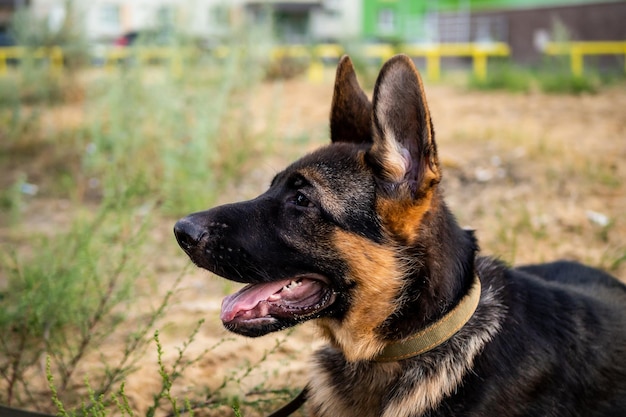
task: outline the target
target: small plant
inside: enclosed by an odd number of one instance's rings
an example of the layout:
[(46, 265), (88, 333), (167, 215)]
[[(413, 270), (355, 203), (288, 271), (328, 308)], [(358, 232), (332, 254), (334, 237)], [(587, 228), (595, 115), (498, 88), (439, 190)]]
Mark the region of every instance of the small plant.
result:
[[(67, 78), (51, 75), (41, 59), (20, 62), (20, 72), (12, 75), (11, 83), (1, 84), (0, 114), (2, 118), (0, 156), (18, 170), (2, 181), (8, 190), (0, 192), (0, 203), (9, 215), (3, 218), (10, 226), (11, 243), (0, 246), (0, 403), (18, 407), (29, 406), (45, 411), (57, 410), (61, 415), (135, 415), (123, 381), (134, 372), (150, 341), (149, 336), (171, 302), (171, 291), (154, 310), (134, 318), (135, 280), (146, 280), (146, 248), (151, 244), (149, 231), (156, 218), (210, 206), (221, 192), (245, 173), (246, 162), (270, 145), (259, 138), (247, 119), (251, 113), (246, 97), (264, 77), (266, 59), (257, 47), (251, 55), (242, 53), (247, 44), (260, 40), (243, 37), (235, 39), (231, 54), (222, 58), (195, 57), (176, 69), (138, 61), (86, 83), (81, 123), (74, 127), (40, 123), (39, 108), (48, 109), (63, 99)], [(204, 391), (205, 400), (177, 399), (175, 383), (195, 361), (185, 358), (186, 343), (172, 364), (165, 363), (158, 333), (155, 337), (162, 387), (155, 395), (149, 416), (169, 409), (174, 415), (236, 402), (219, 390)], [(20, 215), (28, 202), (21, 189), (44, 168), (59, 166), (59, 175), (47, 168), (39, 184), (40, 195), (66, 198), (72, 204), (65, 232), (21, 234)], [(30, 45), (57, 45), (55, 34), (37, 32), (31, 16), (22, 16), (20, 29)], [(113, 338), (124, 338), (122, 349), (112, 354), (100, 350)], [(132, 321), (133, 332), (123, 323)], [(87, 365), (97, 360), (102, 366)]]
[(146, 414), (147, 417), (153, 417), (158, 409), (162, 407), (161, 401), (166, 400), (175, 417), (179, 417), (182, 413), (189, 412), (193, 417), (193, 407), (186, 398), (181, 408), (179, 405), (177, 399), (172, 392), (172, 388), (176, 380), (183, 375), (186, 369), (190, 366), (198, 362), (204, 355), (215, 347), (206, 350), (196, 357), (192, 359), (185, 359), (185, 353), (187, 348), (193, 341), (204, 320), (200, 320), (182, 347), (178, 349), (178, 355), (170, 368), (172, 369), (168, 372), (164, 363), (163, 356), (163, 349), (159, 339), (159, 334), (158, 329), (154, 335), (154, 340), (156, 344), (158, 364), (162, 382), (160, 391), (153, 395), (154, 403), (149, 408)]
[[(263, 383), (255, 387), (252, 392), (247, 393), (246, 399), (228, 396), (227, 391), (234, 385), (238, 387), (244, 386), (248, 378), (256, 371), (274, 354), (280, 350), (287, 338), (276, 340), (274, 347), (270, 349), (257, 361), (234, 371), (224, 379), (221, 385), (205, 393), (203, 401), (186, 397), (181, 399), (175, 388), (177, 382), (185, 377), (186, 370), (225, 343), (234, 341), (231, 339), (223, 339), (192, 358), (187, 358), (187, 349), (193, 342), (204, 321), (200, 320), (178, 350), (176, 357), (170, 364), (166, 363), (164, 350), (160, 340), (159, 331), (155, 331), (153, 338), (156, 347), (158, 370), (161, 380), (160, 389), (152, 394), (153, 402), (145, 413), (145, 417), (153, 417), (158, 414), (174, 417), (187, 416), (193, 417), (196, 411), (209, 411), (227, 407), (233, 410), (235, 416), (242, 416), (244, 410), (265, 412), (277, 408), (277, 402), (283, 403), (297, 393), (287, 389), (266, 389)], [(116, 391), (103, 392), (93, 388), (88, 380), (83, 381), (86, 393), (80, 405), (70, 406), (61, 398), (52, 364), (52, 359), (49, 355), (46, 359), (46, 376), (49, 390), (58, 415), (65, 417), (88, 416), (106, 417), (116, 415), (138, 417), (125, 390), (125, 383), (122, 381)]]
[[(246, 161), (264, 151), (267, 144), (252, 133), (252, 127), (245, 119), (249, 112), (249, 104), (245, 100), (245, 94), (252, 87), (247, 84), (260, 82), (259, 66), (234, 52), (212, 68), (186, 67), (182, 79), (159, 69), (150, 69), (140, 65), (127, 69), (117, 78), (104, 78), (94, 83), (88, 96), (92, 103), (83, 134), (87, 151), (84, 157), (84, 178), (92, 184), (91, 191), (105, 196), (128, 195), (132, 206), (143, 199), (157, 196), (163, 202), (162, 209), (165, 214), (178, 214), (210, 205), (225, 188), (243, 174)], [(151, 72), (152, 78), (145, 78), (146, 72)]]
[(472, 76), (468, 79), (469, 88), (483, 90), (502, 90), (517, 93), (524, 93), (536, 89), (545, 93), (558, 94), (569, 94), (596, 93), (604, 85), (610, 84), (615, 78), (608, 74), (604, 76), (591, 68), (587, 69), (584, 76), (573, 75), (569, 66), (569, 57), (557, 57), (544, 60), (542, 64), (535, 68), (519, 66), (509, 62), (499, 61), (490, 64), (486, 79), (482, 80)]
[(306, 71), (310, 64), (308, 59), (297, 58), (293, 57), (283, 56), (270, 61), (267, 65), (265, 72), (266, 72), (266, 79), (270, 80), (285, 79), (291, 79), (302, 75), (306, 73)]
[[(98, 390), (94, 390), (86, 378), (85, 383), (88, 402), (83, 401), (81, 405), (69, 410), (59, 395), (52, 366), (52, 360), (49, 355), (46, 360), (46, 375), (53, 402), (59, 415), (66, 417), (85, 416), (105, 416), (121, 414), (131, 417), (137, 415), (132, 407), (128, 396), (125, 391), (125, 384), (122, 380), (116, 392)], [(153, 417), (158, 409), (171, 410), (172, 416), (178, 417), (185, 413), (193, 417), (193, 408), (186, 398), (183, 402), (183, 407), (179, 406), (177, 398), (172, 394), (172, 388), (176, 380), (182, 376), (187, 368), (201, 359), (210, 349), (206, 350), (194, 359), (185, 359), (185, 350), (193, 341), (203, 321), (199, 321), (197, 325), (179, 350), (178, 356), (168, 371), (163, 359), (163, 349), (159, 339), (159, 331), (155, 331), (153, 339), (156, 343), (157, 357), (162, 384), (160, 390), (153, 394), (154, 404), (146, 411), (146, 417)], [(169, 407), (161, 403), (165, 400)]]
[[(125, 318), (120, 306), (130, 301), (134, 281), (140, 270), (137, 260), (130, 257), (137, 244), (144, 236), (149, 219), (145, 218), (138, 224), (134, 224), (137, 218), (130, 219), (117, 215), (113, 207), (106, 204), (96, 216), (80, 215), (66, 235), (42, 236), (30, 242), (33, 255), (24, 255), (7, 248), (0, 260), (1, 271), (7, 278), (7, 284), (0, 294), (0, 402), (11, 405), (19, 405), (41, 403), (46, 393), (36, 381), (41, 376), (38, 365), (42, 357), (49, 356), (57, 384), (58, 396), (71, 403), (76, 394), (72, 388), (79, 371), (79, 366), (86, 357), (98, 352), (98, 346), (105, 342)], [(127, 341), (124, 352), (116, 363), (103, 369), (102, 374), (91, 379), (97, 384), (94, 389), (97, 395), (106, 394), (133, 369), (137, 357), (145, 344), (145, 333), (163, 313), (169, 302), (169, 294), (162, 303)]]
[(24, 204), (24, 195), (23, 191), (26, 184), (26, 180), (25, 175), (20, 175), (14, 183), (5, 190), (0, 190), (0, 208), (6, 213), (8, 213), (8, 223), (11, 224), (17, 223)]
[[(0, 85), (1, 96), (0, 105), (12, 105), (17, 101), (27, 104), (54, 104), (82, 95), (82, 86), (74, 72), (88, 62), (88, 44), (81, 27), (75, 20), (76, 12), (73, 1), (69, 0), (65, 2), (66, 14), (58, 26), (53, 28), (45, 18), (37, 16), (30, 8), (22, 7), (17, 9), (10, 23), (10, 31), (25, 53), (17, 58), (18, 75), (8, 82), (2, 81)], [(56, 51), (61, 51), (62, 56), (55, 55)]]
[(527, 92), (531, 88), (532, 82), (532, 76), (529, 71), (507, 62), (502, 61), (491, 64), (488, 73), (487, 78), (483, 80), (472, 75), (469, 82), (470, 88), (485, 90), (505, 90), (511, 92)]
[(560, 71), (548, 71), (539, 73), (537, 77), (540, 88), (543, 92), (550, 93), (571, 94), (596, 93), (600, 87), (601, 83), (601, 79), (593, 74), (589, 74), (585, 76), (577, 76), (565, 71)]
[(33, 50), (39, 48), (61, 47), (63, 51), (64, 65), (66, 70), (73, 71), (82, 67), (88, 60), (88, 53), (89, 45), (82, 26), (76, 19), (78, 12), (74, 0), (64, 0), (65, 11), (62, 21), (57, 25), (50, 25), (46, 17), (38, 16), (31, 8), (25, 7), (17, 8), (10, 24), (10, 30), (16, 39), (18, 44)]

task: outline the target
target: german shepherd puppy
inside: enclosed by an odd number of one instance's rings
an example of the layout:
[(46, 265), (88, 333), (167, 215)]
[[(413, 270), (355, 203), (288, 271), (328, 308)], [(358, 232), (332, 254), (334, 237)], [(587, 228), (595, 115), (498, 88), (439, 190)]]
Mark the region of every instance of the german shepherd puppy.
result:
[(511, 269), (495, 259), (479, 256), (473, 232), (460, 228), (445, 203), (440, 185), (442, 172), (434, 139), (434, 131), (421, 79), (409, 57), (400, 55), (389, 60), (379, 73), (371, 103), (359, 86), (350, 58), (343, 57), (338, 66), (330, 119), (331, 144), (301, 158), (274, 177), (268, 190), (257, 198), (189, 215), (175, 224), (175, 235), (180, 245), (195, 264), (229, 280), (249, 284), (223, 301), (221, 318), (227, 330), (254, 338), (313, 319), (328, 343), (313, 355), (307, 396), (308, 415), (317, 417), (516, 416), (626, 416), (626, 286), (604, 272), (567, 261)]

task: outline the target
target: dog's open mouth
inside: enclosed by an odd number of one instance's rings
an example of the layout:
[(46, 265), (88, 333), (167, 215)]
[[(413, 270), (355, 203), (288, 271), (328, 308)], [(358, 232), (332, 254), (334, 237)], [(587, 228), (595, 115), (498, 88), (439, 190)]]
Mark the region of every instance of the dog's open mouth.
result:
[(221, 319), (225, 325), (249, 325), (270, 324), (279, 319), (288, 319), (300, 321), (320, 311), (331, 304), (336, 296), (321, 276), (313, 275), (306, 275), (269, 283), (249, 284), (237, 292), (226, 297), (222, 303)]

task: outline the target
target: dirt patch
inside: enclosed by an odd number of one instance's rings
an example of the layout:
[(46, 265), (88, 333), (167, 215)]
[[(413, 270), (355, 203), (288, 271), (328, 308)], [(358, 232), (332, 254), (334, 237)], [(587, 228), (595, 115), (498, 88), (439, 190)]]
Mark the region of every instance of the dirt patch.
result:
[[(475, 229), (484, 253), (493, 254), (512, 263), (529, 263), (561, 258), (575, 259), (606, 269), (626, 281), (626, 166), (623, 162), (626, 158), (626, 88), (613, 88), (596, 95), (552, 96), (537, 93), (518, 95), (466, 91), (450, 87), (426, 85), (441, 158), (444, 164), (444, 184), (450, 205), (462, 224)], [(228, 388), (235, 395), (254, 393), (259, 382), (268, 380), (276, 387), (302, 387), (306, 381), (306, 360), (319, 343), (313, 325), (306, 324), (290, 332), (256, 339), (246, 339), (226, 333), (219, 321), (220, 298), (236, 289), (237, 285), (226, 282), (194, 268), (187, 268), (176, 296), (176, 302), (159, 325), (165, 358), (172, 361), (186, 337), (200, 319), (206, 320), (190, 349), (191, 357), (212, 346), (219, 345), (192, 367), (175, 391), (182, 396), (195, 397), (207, 387), (215, 388), (229, 375), (246, 369), (272, 350), (272, 354), (246, 378)], [(275, 173), (295, 157), (327, 141), (327, 120), (332, 93), (332, 83), (313, 85), (300, 80), (261, 85), (249, 99), (257, 101), (251, 121), (262, 132), (270, 122), (275, 126), (272, 153), (251, 167), (248, 178), (233, 186), (232, 192), (220, 197), (220, 203), (250, 198), (263, 191)], [(152, 231), (154, 271), (146, 271), (147, 276), (157, 276), (158, 291), (163, 295), (187, 265), (186, 257), (176, 246), (171, 230), (174, 219), (165, 219)], [(152, 402), (151, 394), (160, 386), (155, 349), (149, 349), (141, 363), (141, 370), (127, 379), (126, 390), (138, 415), (142, 415)], [(64, 227), (67, 219), (66, 203), (34, 198), (29, 204), (23, 216), (25, 227)], [(74, 124), (75, 111), (64, 109), (59, 116)], [(215, 415), (232, 415), (222, 408)], [(112, 352), (118, 347), (113, 343), (105, 348)], [(277, 339), (285, 341), (277, 348)], [(257, 415), (251, 410), (246, 416)]]

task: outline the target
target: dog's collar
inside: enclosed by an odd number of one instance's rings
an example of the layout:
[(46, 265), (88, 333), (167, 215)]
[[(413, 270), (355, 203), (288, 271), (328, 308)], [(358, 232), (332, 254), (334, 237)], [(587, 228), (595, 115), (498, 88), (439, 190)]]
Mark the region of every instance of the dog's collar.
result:
[(473, 282), (469, 291), (452, 310), (439, 320), (413, 335), (407, 338), (388, 344), (373, 360), (377, 362), (388, 362), (406, 359), (422, 354), (440, 345), (449, 339), (455, 334), (467, 323), (474, 313), (478, 305), (481, 292), (481, 286), (480, 279), (476, 273)]
[[(426, 352), (438, 346), (448, 340), (468, 322), (474, 313), (478, 305), (481, 292), (481, 285), (479, 277), (475, 273), (473, 282), (469, 291), (452, 310), (439, 320), (417, 333), (405, 339), (388, 344), (374, 360), (378, 362), (387, 362), (396, 361), (413, 357)], [(286, 417), (291, 415), (306, 401), (309, 388), (308, 384), (299, 395), (279, 410), (273, 413), (268, 417)]]

